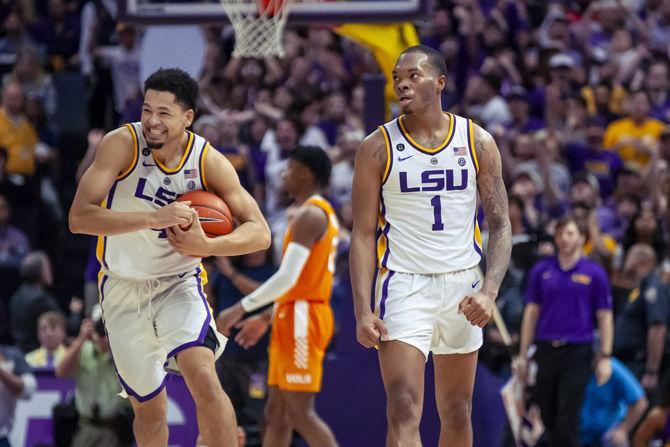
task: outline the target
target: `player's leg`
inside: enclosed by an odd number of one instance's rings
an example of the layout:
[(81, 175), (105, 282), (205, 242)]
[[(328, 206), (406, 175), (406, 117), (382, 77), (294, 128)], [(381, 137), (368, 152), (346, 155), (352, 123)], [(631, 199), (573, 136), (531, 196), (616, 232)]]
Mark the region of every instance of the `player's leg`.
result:
[(478, 267), (442, 275), (436, 279), (434, 293), (443, 297), (443, 304), (439, 311), (431, 347), (433, 355), (435, 374), (435, 389), (438, 412), (441, 421), (440, 446), (472, 446), (471, 403), (478, 353), (483, 340), (482, 331), (479, 327), (471, 325), (463, 315), (458, 313), (458, 305), (463, 298), (481, 287), (483, 277)]
[(265, 426), (262, 447), (288, 447), (291, 442), (293, 430), (282, 395), (276, 386), (269, 386), (268, 393), (268, 397), (265, 409)]
[(177, 356), (177, 363), (196, 405), (196, 410), (199, 429), (204, 443), (209, 447), (229, 447), (237, 445), (237, 427), (235, 415), (232, 405), (221, 387), (216, 374), (214, 365), (215, 359), (213, 351), (209, 348), (204, 346), (195, 346), (180, 351)]
[(386, 447), (414, 447), (421, 446), (419, 427), (423, 407), (425, 354), (417, 348), (401, 341), (388, 341), (382, 343), (379, 348), (379, 358), (382, 376), (387, 397), (387, 414), (388, 430)]
[(472, 446), (472, 436), (471, 415), (472, 397), (477, 359), (477, 351), (467, 354), (459, 354), (433, 355), (435, 378), (435, 394), (439, 417), (441, 422), (441, 427), (439, 443), (439, 447), (456, 446)]
[[(101, 306), (111, 353), (119, 379), (125, 393), (130, 399), (135, 415), (133, 426), (138, 446), (167, 446), (168, 432), (166, 410), (167, 406), (166, 395), (164, 388), (166, 373), (163, 368), (164, 359), (161, 355), (161, 346), (150, 317), (148, 296), (138, 294), (137, 283), (101, 275), (100, 286)], [(138, 300), (140, 304), (139, 310), (137, 304)]]
[(164, 447), (168, 445), (167, 405), (167, 396), (164, 388), (157, 395), (150, 399), (142, 402), (132, 396), (130, 399), (135, 415), (133, 423), (133, 429), (138, 447)]
[(338, 446), (337, 442), (334, 435), (326, 423), (320, 418), (315, 409), (315, 393), (307, 392), (285, 391), (279, 390), (286, 407), (292, 427), (300, 434), (310, 447), (334, 447)]

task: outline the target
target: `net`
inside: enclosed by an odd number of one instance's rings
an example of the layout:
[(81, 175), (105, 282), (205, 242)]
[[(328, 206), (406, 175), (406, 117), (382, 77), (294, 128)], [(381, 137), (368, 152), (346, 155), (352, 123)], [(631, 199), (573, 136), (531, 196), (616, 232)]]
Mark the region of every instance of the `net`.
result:
[(282, 34), (289, 12), (287, 6), (288, 0), (220, 0), (224, 10), (233, 26), (235, 34), (235, 45), (233, 56), (238, 57), (261, 58), (270, 55), (283, 57)]

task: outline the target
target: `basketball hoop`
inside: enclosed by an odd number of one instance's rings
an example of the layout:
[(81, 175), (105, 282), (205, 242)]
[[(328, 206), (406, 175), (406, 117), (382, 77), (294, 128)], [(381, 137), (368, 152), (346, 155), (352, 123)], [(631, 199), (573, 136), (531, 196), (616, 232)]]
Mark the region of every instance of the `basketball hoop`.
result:
[(234, 28), (235, 36), (235, 48), (232, 56), (239, 57), (262, 58), (269, 55), (283, 56), (282, 36), (288, 13), (287, 6), (288, 0), (220, 0), (222, 6)]

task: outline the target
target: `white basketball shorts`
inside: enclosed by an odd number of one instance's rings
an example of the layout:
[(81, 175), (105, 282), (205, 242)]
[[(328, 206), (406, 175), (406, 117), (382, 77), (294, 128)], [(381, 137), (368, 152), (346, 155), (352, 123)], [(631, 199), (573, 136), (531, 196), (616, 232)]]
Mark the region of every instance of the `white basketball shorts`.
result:
[(157, 395), (165, 385), (169, 373), (179, 374), (176, 358), (179, 352), (189, 347), (205, 345), (205, 337), (216, 337), (218, 344), (215, 354), (216, 359), (223, 353), (227, 339), (217, 332), (213, 316), (204, 294), (202, 282), (204, 275), (199, 267), (192, 271), (177, 275), (147, 280), (130, 280), (117, 277), (105, 272), (101, 273), (99, 282), (101, 306), (112, 355), (119, 379), (124, 391), (123, 397), (132, 396), (141, 402), (148, 400)]
[(482, 287), (483, 276), (478, 266), (469, 269), (445, 274), (410, 274), (382, 269), (378, 271), (374, 286), (375, 306), (375, 314), (380, 317), (388, 331), (388, 335), (381, 341), (399, 340), (415, 347), (423, 353), (427, 360), (429, 352), (436, 354), (446, 354), (469, 353), (478, 350), (483, 340), (481, 328), (471, 325), (463, 314), (458, 314), (458, 306), (462, 299), (469, 294), (478, 290)]

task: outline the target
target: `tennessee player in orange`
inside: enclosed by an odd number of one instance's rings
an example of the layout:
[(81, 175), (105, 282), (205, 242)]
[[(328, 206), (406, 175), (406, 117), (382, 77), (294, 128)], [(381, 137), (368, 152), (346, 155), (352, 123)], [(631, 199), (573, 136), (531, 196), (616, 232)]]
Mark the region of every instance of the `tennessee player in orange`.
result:
[[(272, 329), (270, 343), (268, 380), (269, 390), (266, 408), (266, 426), (262, 446), (288, 447), (294, 428), (311, 447), (332, 447), (338, 445), (332, 432), (314, 410), (315, 395), (321, 388), (323, 356), (333, 334), (333, 316), (330, 304), (339, 226), (333, 207), (319, 193), (329, 185), (331, 164), (327, 155), (320, 147), (298, 146), (292, 152), (282, 177), (283, 187), (297, 208), (290, 222), (284, 241), (283, 259), (278, 271), (260, 287), (236, 304), (221, 312), (217, 319), (218, 329), (226, 335), (234, 324), (242, 329), (235, 339), (241, 345), (247, 347), (255, 343), (266, 329), (272, 314)], [(245, 314), (276, 301), (275, 309), (249, 318), (236, 325)]]

